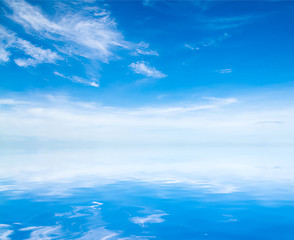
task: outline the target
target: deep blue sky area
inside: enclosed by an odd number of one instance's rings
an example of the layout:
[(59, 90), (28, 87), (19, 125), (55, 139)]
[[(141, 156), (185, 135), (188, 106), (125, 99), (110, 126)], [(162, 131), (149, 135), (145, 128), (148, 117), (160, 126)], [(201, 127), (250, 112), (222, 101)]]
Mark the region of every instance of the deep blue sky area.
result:
[[(265, 87), (276, 89), (291, 86), (293, 77), (293, 64), (294, 6), (292, 1), (119, 1), (90, 1), (86, 3), (82, 1), (1, 1), (1, 18), (2, 34), (0, 41), (3, 52), (0, 68), (1, 76), (1, 93), (8, 95), (14, 92), (25, 94), (34, 92), (43, 93), (64, 93), (78, 99), (93, 100), (106, 104), (128, 106), (158, 103), (158, 96), (174, 94), (190, 94), (222, 96), (227, 95), (237, 95), (245, 89), (252, 90)], [(46, 59), (46, 53), (34, 55), (34, 51), (38, 52), (38, 47), (55, 54), (50, 60)], [(29, 50), (15, 40), (11, 40), (12, 35), (31, 43)], [(81, 30), (79, 20), (89, 24)], [(36, 14), (36, 18), (30, 18), (30, 14)], [(95, 82), (99, 87), (92, 86), (91, 82)], [(4, 31), (10, 33), (4, 37)]]

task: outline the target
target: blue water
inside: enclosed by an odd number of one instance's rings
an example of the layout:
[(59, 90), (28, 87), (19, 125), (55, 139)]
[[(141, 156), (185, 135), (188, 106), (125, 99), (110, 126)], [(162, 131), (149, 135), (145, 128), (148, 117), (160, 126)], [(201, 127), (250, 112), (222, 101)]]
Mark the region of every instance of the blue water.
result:
[[(194, 188), (180, 184), (152, 183), (128, 181), (85, 187), (73, 187), (65, 194), (51, 192), (49, 195), (45, 185), (39, 188), (13, 191), (8, 188), (0, 193), (0, 240), (15, 239), (99, 239), (103, 240), (126, 239), (200, 239), (223, 240), (239, 239), (274, 240), (294, 240), (294, 203), (291, 195), (284, 196), (279, 199), (274, 199), (269, 195), (265, 197), (247, 192), (241, 192), (221, 193), (209, 192), (202, 188)], [(59, 182), (55, 185), (60, 187)]]

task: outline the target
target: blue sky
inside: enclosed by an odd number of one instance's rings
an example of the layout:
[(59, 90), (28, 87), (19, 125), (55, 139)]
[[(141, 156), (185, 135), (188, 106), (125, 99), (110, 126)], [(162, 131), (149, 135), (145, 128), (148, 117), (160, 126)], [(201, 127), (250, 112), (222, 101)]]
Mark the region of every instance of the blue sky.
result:
[(1, 94), (6, 95), (13, 93), (25, 94), (32, 93), (68, 95), (81, 100), (94, 101), (113, 106), (136, 106), (174, 103), (178, 101), (195, 101), (195, 97), (235, 97), (259, 89), (261, 94), (265, 87), (271, 89), (292, 87), (293, 71), (293, 3), (288, 1), (154, 1), (147, 2), (135, 1), (53, 1), (3, 1), (1, 3)]

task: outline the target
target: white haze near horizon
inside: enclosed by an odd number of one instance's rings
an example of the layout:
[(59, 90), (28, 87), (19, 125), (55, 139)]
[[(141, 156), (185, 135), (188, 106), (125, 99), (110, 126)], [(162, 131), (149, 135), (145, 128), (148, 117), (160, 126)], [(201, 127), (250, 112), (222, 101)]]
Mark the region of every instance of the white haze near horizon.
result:
[[(78, 102), (68, 98), (58, 98), (48, 95), (39, 100), (8, 98), (0, 100), (1, 108), (0, 116), (1, 148), (0, 174), (2, 180), (7, 179), (18, 182), (16, 188), (24, 188), (26, 183), (47, 183), (60, 182), (67, 183), (79, 181), (79, 184), (91, 185), (91, 182), (109, 183), (114, 181), (133, 180), (149, 182), (180, 183), (201, 187), (214, 192), (231, 193), (264, 184), (291, 189), (294, 183), (293, 168), (293, 138), (294, 108), (289, 104), (270, 106), (260, 103), (251, 104), (248, 99), (232, 98), (206, 98), (196, 103), (135, 108), (109, 107), (94, 103)], [(8, 189), (3, 185), (2, 190)]]

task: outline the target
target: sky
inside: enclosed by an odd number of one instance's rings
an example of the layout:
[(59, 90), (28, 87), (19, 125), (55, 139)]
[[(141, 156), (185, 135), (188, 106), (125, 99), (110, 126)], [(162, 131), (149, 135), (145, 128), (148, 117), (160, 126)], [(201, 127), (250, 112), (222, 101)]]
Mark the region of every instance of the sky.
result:
[(292, 87), (293, 69), (292, 65), (293, 59), (293, 3), (289, 1), (96, 1), (39, 1), (1, 0), (1, 50), (0, 54), (1, 88), (2, 95), (17, 94), (21, 95), (40, 94), (66, 95), (81, 100), (99, 102), (103, 105), (133, 107), (174, 104), (180, 101), (193, 102), (205, 97), (236, 97), (258, 91), (257, 95), (273, 90)]
[[(80, 173), (93, 173), (92, 165), (111, 164), (101, 171), (110, 175), (114, 172), (127, 175), (138, 171), (137, 167), (152, 172), (165, 169), (170, 173), (183, 168), (183, 176), (192, 168), (199, 174), (209, 170), (212, 177), (221, 170), (228, 177), (228, 171), (246, 179), (258, 177), (294, 182), (290, 171), (293, 167), (291, 161), (294, 128), (293, 83), (294, 72), (293, 67), (294, 6), (292, 1), (151, 1), (114, 1), (76, 0), (50, 1), (0, 0), (0, 6), (0, 151), (2, 156), (1, 167), (3, 176), (20, 176), (24, 171), (37, 173), (32, 178), (43, 178), (43, 171), (49, 167), (55, 173), (45, 177), (75, 176)], [(74, 169), (56, 169), (56, 162), (68, 166), (70, 162)], [(92, 163), (82, 165), (85, 158)]]

